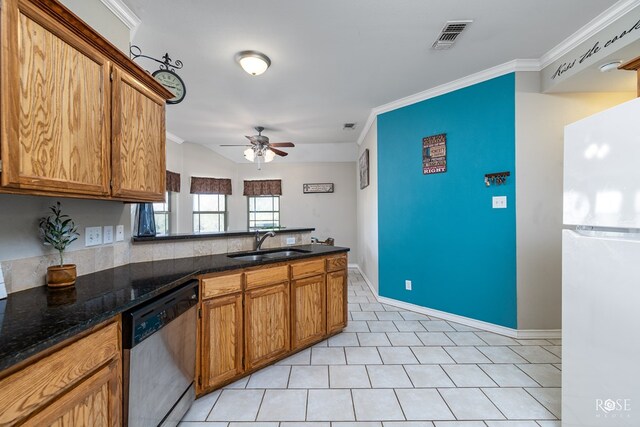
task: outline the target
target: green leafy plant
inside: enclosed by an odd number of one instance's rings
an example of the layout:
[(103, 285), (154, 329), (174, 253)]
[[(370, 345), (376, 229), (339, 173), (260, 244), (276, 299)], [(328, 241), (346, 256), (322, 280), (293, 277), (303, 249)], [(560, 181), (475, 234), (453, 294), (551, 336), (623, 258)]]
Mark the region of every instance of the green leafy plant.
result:
[(50, 207), (52, 214), (46, 217), (41, 218), (39, 224), (39, 228), (44, 245), (51, 246), (59, 252), (60, 260), (60, 266), (64, 266), (63, 253), (67, 247), (78, 238), (79, 234), (76, 226), (74, 222), (68, 215), (62, 214), (60, 201)]

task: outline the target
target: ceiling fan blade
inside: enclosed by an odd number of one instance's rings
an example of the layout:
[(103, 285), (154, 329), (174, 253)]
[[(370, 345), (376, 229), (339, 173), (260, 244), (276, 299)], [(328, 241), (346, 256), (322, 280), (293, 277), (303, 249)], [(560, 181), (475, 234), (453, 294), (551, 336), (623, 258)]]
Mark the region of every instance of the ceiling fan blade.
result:
[(251, 147), (251, 145), (243, 144), (221, 144), (220, 147)]
[(270, 143), (269, 145), (273, 147), (296, 147), (294, 146), (296, 145), (291, 142), (278, 142), (274, 143)]
[(267, 149), (269, 149), (275, 154), (284, 157), (288, 155), (289, 154), (285, 152), (277, 149), (275, 148), (270, 147)]

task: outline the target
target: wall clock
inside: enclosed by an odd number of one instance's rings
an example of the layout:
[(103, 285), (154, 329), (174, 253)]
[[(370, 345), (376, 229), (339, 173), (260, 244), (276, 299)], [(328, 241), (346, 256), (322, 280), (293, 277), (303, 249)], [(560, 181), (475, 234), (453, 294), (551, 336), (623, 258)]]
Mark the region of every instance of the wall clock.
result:
[(178, 104), (185, 98), (186, 92), (186, 88), (183, 80), (173, 71), (165, 69), (160, 69), (155, 71), (152, 75), (158, 81), (175, 96), (167, 101), (168, 104)]
[(161, 84), (175, 96), (165, 102), (168, 104), (178, 104), (184, 100), (186, 93), (186, 87), (184, 82), (180, 76), (176, 73), (176, 69), (181, 69), (183, 65), (182, 61), (178, 60), (174, 62), (170, 57), (168, 53), (162, 56), (162, 60), (154, 58), (150, 56), (142, 54), (141, 50), (138, 46), (132, 45), (130, 48), (130, 55), (132, 59), (145, 58), (159, 63), (159, 69), (153, 72), (152, 76)]

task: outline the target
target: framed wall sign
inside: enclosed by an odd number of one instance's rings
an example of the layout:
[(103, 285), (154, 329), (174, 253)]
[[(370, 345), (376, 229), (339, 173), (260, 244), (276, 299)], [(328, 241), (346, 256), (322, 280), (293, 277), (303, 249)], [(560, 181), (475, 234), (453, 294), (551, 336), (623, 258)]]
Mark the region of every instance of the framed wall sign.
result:
[(303, 194), (314, 193), (334, 193), (334, 183), (304, 183), (303, 186)]
[(369, 184), (369, 150), (365, 148), (365, 150), (359, 159), (359, 165), (360, 185), (360, 189), (366, 188)]
[(446, 135), (445, 133), (422, 138), (423, 148), (422, 146), (423, 162), (423, 174), (425, 175), (429, 174), (442, 173), (447, 171), (447, 158)]

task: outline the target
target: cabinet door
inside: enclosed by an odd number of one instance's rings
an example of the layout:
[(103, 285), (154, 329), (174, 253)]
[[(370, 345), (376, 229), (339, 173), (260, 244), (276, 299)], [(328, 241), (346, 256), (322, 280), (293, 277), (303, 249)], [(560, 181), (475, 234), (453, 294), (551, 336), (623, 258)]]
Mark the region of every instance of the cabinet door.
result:
[(112, 100), (113, 105), (112, 116), (112, 196), (132, 200), (163, 201), (165, 189), (165, 137), (165, 100), (147, 89), (143, 84), (120, 69), (113, 67)]
[(288, 351), (290, 347), (290, 339), (289, 326), (290, 318), (289, 295), (289, 282), (279, 284), (251, 290), (245, 293), (245, 333), (246, 337), (245, 360), (245, 369), (252, 369), (266, 364)]
[(327, 333), (332, 333), (340, 330), (347, 326), (347, 273), (345, 269), (340, 271), (332, 272), (327, 274)]
[(109, 78), (110, 62), (66, 29), (52, 21), (28, 2), (18, 4), (17, 0), (7, 0), (2, 4), (1, 97), (1, 130), (2, 186), (18, 189), (26, 189), (33, 193), (49, 192), (107, 196), (109, 192), (110, 162), (110, 103)]
[(83, 382), (30, 419), (23, 425), (28, 426), (38, 426), (81, 427), (85, 426), (108, 427), (121, 426), (121, 414), (120, 383), (122, 379), (119, 374), (119, 360), (114, 360), (113, 362), (94, 373)]
[(292, 324), (292, 348), (296, 349), (321, 340), (324, 336), (326, 332), (326, 326), (325, 309), (326, 303), (325, 276), (322, 274), (307, 278), (296, 280), (291, 282), (292, 302), (291, 308)]
[(207, 390), (215, 388), (222, 383), (231, 379), (243, 372), (242, 360), (243, 352), (243, 326), (242, 293), (216, 298), (202, 302), (201, 339), (201, 390)]

